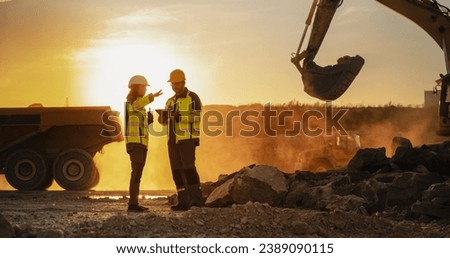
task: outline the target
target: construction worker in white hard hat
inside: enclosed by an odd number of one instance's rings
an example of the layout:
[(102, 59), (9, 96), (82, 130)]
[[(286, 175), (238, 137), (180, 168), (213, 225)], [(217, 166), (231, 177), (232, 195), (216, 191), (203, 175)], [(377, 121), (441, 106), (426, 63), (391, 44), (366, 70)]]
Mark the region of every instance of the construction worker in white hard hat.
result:
[(186, 78), (184, 72), (179, 69), (171, 71), (168, 81), (176, 95), (167, 100), (165, 108), (166, 112), (162, 112), (159, 118), (159, 122), (168, 127), (168, 151), (173, 179), (177, 189), (178, 200), (178, 204), (170, 208), (173, 210), (187, 210), (192, 206), (203, 206), (203, 198), (200, 186), (200, 178), (195, 165), (195, 155), (196, 147), (199, 146), (200, 128), (200, 117), (202, 106), (200, 99), (197, 94), (189, 90), (186, 86)]
[(129, 92), (126, 99), (125, 112), (125, 128), (126, 150), (130, 157), (132, 170), (129, 187), (129, 193), (130, 197), (128, 205), (128, 211), (133, 212), (143, 212), (148, 210), (148, 208), (139, 205), (138, 199), (140, 188), (140, 183), (144, 166), (146, 161), (148, 145), (148, 125), (153, 123), (153, 116), (149, 111), (147, 114), (145, 107), (162, 94), (161, 90), (155, 93), (146, 94), (146, 89), (149, 85), (145, 77), (140, 75), (136, 75), (130, 78), (128, 86)]

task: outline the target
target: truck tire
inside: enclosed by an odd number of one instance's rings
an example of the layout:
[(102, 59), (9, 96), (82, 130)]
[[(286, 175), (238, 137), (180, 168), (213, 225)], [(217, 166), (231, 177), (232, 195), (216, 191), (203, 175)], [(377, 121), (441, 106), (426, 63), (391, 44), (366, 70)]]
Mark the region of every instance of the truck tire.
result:
[(31, 150), (19, 150), (8, 157), (6, 164), (6, 179), (10, 185), (19, 190), (27, 191), (32, 190), (44, 190), (50, 186), (52, 181), (52, 175), (48, 168), (47, 164), (43, 157), (38, 152)]
[(91, 155), (87, 152), (81, 149), (70, 149), (59, 154), (54, 163), (53, 168), (53, 175), (57, 183), (63, 188), (67, 190), (88, 190), (91, 186), (95, 179), (96, 173), (96, 168)]
[(98, 185), (100, 178), (99, 172), (97, 168), (95, 168), (95, 174), (91, 183), (90, 184), (89, 189), (93, 188)]

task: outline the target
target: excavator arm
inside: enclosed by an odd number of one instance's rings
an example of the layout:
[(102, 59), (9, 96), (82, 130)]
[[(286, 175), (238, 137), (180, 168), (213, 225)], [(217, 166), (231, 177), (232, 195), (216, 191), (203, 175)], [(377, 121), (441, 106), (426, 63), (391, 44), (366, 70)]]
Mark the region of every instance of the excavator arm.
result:
[(420, 0), (376, 0), (387, 7), (411, 20), (428, 33), (440, 47), (444, 51), (447, 73), (450, 73), (450, 61), (448, 55), (450, 52), (450, 19), (449, 14), (450, 10), (436, 1), (426, 0), (418, 1)]
[(450, 136), (450, 104), (449, 100), (450, 78), (450, 60), (449, 56), (450, 50), (450, 9), (447, 7), (440, 4), (435, 0), (375, 0), (411, 20), (428, 33), (443, 51), (446, 68), (446, 75), (440, 75), (441, 78), (437, 81), (441, 88), (439, 106), (439, 115), (437, 135), (444, 136)]
[[(359, 56), (352, 57), (346, 56), (339, 58), (336, 65), (323, 67), (317, 65), (314, 61), (327, 32), (333, 18), (338, 7), (342, 4), (343, 0), (314, 0), (306, 24), (305, 31), (298, 49), (291, 59), (291, 61), (297, 68), (301, 74), (305, 92), (311, 96), (322, 100), (329, 101), (337, 99), (346, 91), (361, 69), (364, 63), (364, 59)], [(314, 15), (314, 20), (307, 48), (300, 53), (304, 37)], [(303, 65), (299, 64), (303, 60)]]
[[(329, 101), (337, 99), (347, 90), (362, 68), (364, 64), (364, 59), (357, 55), (353, 57), (347, 56), (339, 58), (336, 65), (323, 67), (316, 64), (314, 60), (324, 39), (336, 11), (344, 0), (313, 0), (312, 7), (306, 22), (306, 26), (299, 46), (297, 52), (293, 54), (291, 61), (297, 68), (301, 74), (305, 92), (311, 96), (322, 100)], [(450, 60), (449, 56), (450, 52), (450, 9), (440, 4), (435, 0), (375, 0), (378, 2), (411, 20), (428, 33), (444, 52), (447, 76), (442, 75), (439, 81), (441, 88), (439, 110), (439, 126), (438, 135), (446, 136), (450, 136), (450, 102), (448, 101), (450, 88)], [(314, 15), (314, 20), (307, 48), (301, 52), (304, 39)]]

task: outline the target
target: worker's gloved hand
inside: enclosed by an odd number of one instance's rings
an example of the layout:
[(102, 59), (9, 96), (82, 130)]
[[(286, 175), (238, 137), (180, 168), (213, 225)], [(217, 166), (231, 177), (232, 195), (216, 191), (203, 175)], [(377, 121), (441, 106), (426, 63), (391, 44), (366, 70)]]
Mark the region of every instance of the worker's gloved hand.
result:
[(154, 117), (152, 113), (152, 111), (148, 111), (147, 113), (147, 117), (148, 123), (149, 125), (153, 123), (154, 121)]

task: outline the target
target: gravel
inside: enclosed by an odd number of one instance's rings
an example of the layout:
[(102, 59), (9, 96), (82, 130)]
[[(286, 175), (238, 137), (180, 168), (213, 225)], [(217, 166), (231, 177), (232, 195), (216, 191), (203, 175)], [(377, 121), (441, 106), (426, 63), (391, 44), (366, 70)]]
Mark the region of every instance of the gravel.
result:
[(181, 237), (206, 237), (229, 238), (237, 237), (262, 238), (347, 237), (450, 237), (450, 221), (429, 221), (407, 220), (407, 215), (393, 209), (371, 215), (337, 211), (333, 212), (326, 212), (314, 210), (279, 208), (259, 203), (250, 203), (223, 208), (194, 208), (185, 212), (172, 212), (167, 199), (172, 193), (167, 191), (147, 192), (143, 196), (161, 196), (157, 198), (144, 198), (140, 201), (141, 205), (149, 207), (149, 213), (130, 213), (126, 211), (128, 199), (125, 192), (57, 192), (30, 192), (2, 191), (0, 195), (0, 212), (14, 228), (16, 237), (52, 237), (86, 238), (95, 237)]

